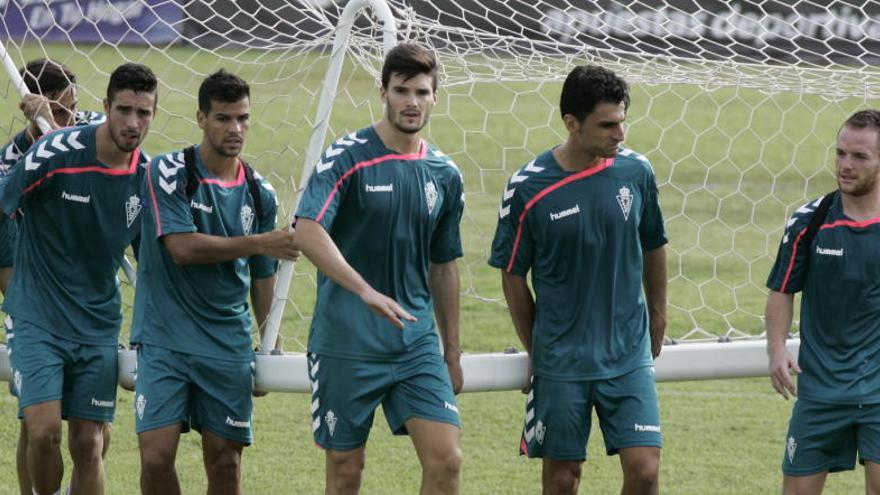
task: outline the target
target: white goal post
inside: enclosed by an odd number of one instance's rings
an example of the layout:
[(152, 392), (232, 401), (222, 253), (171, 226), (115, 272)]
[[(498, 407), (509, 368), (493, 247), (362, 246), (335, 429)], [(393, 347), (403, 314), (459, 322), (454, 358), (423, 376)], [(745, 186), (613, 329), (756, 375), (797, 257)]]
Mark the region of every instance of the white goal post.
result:
[[(126, 59), (152, 65), (160, 80), (160, 108), (146, 147), (152, 154), (178, 148), (195, 138), (195, 91), (201, 78), (220, 67), (239, 73), (251, 83), (254, 118), (245, 153), (248, 161), (274, 184), (281, 201), (280, 218), (291, 218), (310, 170), (327, 141), (375, 121), (383, 114), (375, 91), (383, 53), (397, 41), (415, 41), (435, 51), (442, 65), (439, 99), (427, 136), (456, 162), (465, 178), (466, 210), (462, 225), (465, 255), (461, 262), (465, 391), (516, 390), (525, 383), (525, 354), (494, 354), (515, 342), (496, 271), (486, 263), (505, 179), (534, 155), (564, 140), (557, 107), (562, 78), (574, 64), (597, 63), (613, 69), (633, 86), (626, 145), (650, 158), (656, 173), (669, 237), (669, 340), (656, 364), (658, 381), (766, 375), (763, 333), (764, 283), (786, 220), (795, 209), (834, 187), (829, 170), (834, 132), (841, 121), (856, 109), (880, 105), (880, 2), (737, 0), (680, 1), (676, 0), (249, 0), (180, 1), (152, 0), (0, 0), (0, 38), (7, 72), (37, 57), (50, 57), (73, 67), (78, 74), (81, 108), (96, 110), (111, 69)], [(282, 265), (262, 349), (269, 349), (279, 328), (289, 354), (257, 356), (257, 385), (268, 391), (307, 391), (304, 352), (315, 294), (315, 270), (306, 260)], [(21, 85), (0, 83), (0, 124), (6, 137), (24, 125), (15, 103)], [(120, 380), (132, 376), (132, 351), (121, 351)], [(0, 347), (0, 379), (10, 379), (4, 348)], [(798, 339), (788, 339), (789, 350), (797, 352)], [(130, 305), (131, 288), (123, 294)]]
[[(667, 346), (655, 362), (655, 372), (658, 382), (752, 377), (767, 375), (767, 362), (763, 340), (744, 340), (722, 344), (704, 343), (695, 343)], [(462, 392), (479, 392), (513, 390), (522, 389), (528, 382), (528, 354), (520, 353), (496, 353), (462, 354), (463, 381)], [(257, 354), (256, 359), (256, 389), (273, 392), (310, 392), (306, 355), (301, 353), (289, 353), (282, 355)], [(133, 386), (137, 370), (135, 350), (121, 350), (119, 356), (118, 381), (123, 386)], [(12, 377), (5, 345), (0, 345), (0, 381), (11, 381)], [(796, 359), (799, 345), (799, 339), (790, 339), (787, 343), (788, 349)]]

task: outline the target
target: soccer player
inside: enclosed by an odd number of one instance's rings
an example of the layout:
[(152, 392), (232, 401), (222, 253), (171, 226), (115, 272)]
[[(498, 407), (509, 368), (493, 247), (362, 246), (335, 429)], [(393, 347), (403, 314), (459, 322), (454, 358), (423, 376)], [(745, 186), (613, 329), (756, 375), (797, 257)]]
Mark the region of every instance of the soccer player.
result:
[[(386, 115), (376, 124), (339, 138), (324, 153), (305, 190), (297, 215), (298, 244), (320, 271), (317, 300), (308, 343), (314, 439), (325, 450), (327, 494), (357, 493), (365, 462), (365, 447), (377, 405), (381, 404), (393, 433), (410, 435), (422, 467), (422, 493), (457, 493), (461, 461), (459, 416), (455, 396), (462, 384), (459, 339), (459, 279), (456, 259), (462, 255), (459, 224), (463, 209), (463, 186), (459, 171), (448, 157), (419, 137), (436, 102), (437, 64), (433, 54), (416, 44), (400, 44), (389, 52), (384, 62), (380, 92)], [(442, 356), (431, 312), (433, 307), (443, 344)]]
[(116, 402), (117, 342), (122, 318), (116, 276), (125, 248), (139, 232), (139, 186), (147, 159), (140, 149), (156, 109), (157, 80), (148, 67), (126, 63), (112, 72), (103, 106), (108, 120), (102, 124), (61, 130), (39, 139), (0, 182), (0, 208), (6, 214), (22, 209), (20, 241), (15, 253), (14, 270), (4, 308), (14, 322), (8, 340), (15, 389), (27, 429), (27, 468), (36, 494), (51, 494), (59, 490), (63, 472), (60, 444), (63, 417), (68, 420), (70, 449), (78, 491), (85, 493), (104, 493), (103, 424), (112, 421)]
[[(42, 133), (37, 121), (38, 116), (42, 117), (55, 129), (76, 125), (81, 126), (103, 123), (105, 119), (104, 113), (77, 110), (78, 99), (77, 94), (76, 77), (68, 68), (57, 62), (46, 59), (37, 59), (27, 63), (19, 72), (30, 93), (23, 98), (20, 108), (29, 122), (27, 127), (14, 136), (12, 140), (0, 149), (0, 174), (6, 174)], [(18, 224), (10, 218), (3, 216), (0, 220), (0, 292), (5, 294), (12, 272), (14, 250), (18, 235)], [(16, 454), (16, 465), (21, 495), (32, 495), (32, 485), (27, 470), (27, 428), (22, 420)], [(106, 454), (109, 445), (110, 423), (105, 423), (104, 439), (102, 456)], [(77, 485), (74, 479), (71, 485)]]
[(166, 495), (181, 493), (174, 465), (180, 434), (194, 428), (201, 433), (204, 459), (208, 480), (208, 494), (240, 493), (240, 464), (243, 447), (253, 442), (251, 426), (254, 360), (247, 295), (249, 291), (258, 325), (262, 327), (270, 309), (277, 265), (275, 258), (296, 259), (299, 253), (295, 248), (293, 232), (275, 230), (276, 200), (272, 186), (239, 159), (250, 125), (250, 90), (246, 81), (221, 69), (204, 80), (199, 88), (197, 119), (203, 134), (201, 144), (155, 158), (149, 166), (143, 192), (148, 204), (143, 226), (131, 342), (138, 346), (138, 373), (135, 392), (135, 417), (141, 456), (141, 492)]
[[(623, 471), (623, 494), (657, 493), (661, 442), (658, 405), (652, 361), (661, 351), (666, 322), (666, 238), (654, 174), (647, 158), (620, 145), (624, 138), (624, 122), (630, 101), (627, 83), (611, 71), (595, 66), (576, 66), (568, 75), (561, 92), (560, 112), (569, 136), (564, 143), (539, 155), (512, 175), (504, 192), (489, 264), (501, 269), (503, 289), (516, 332), (530, 356), (531, 374), (520, 453), (543, 459), (542, 483), (544, 493), (560, 494), (577, 493), (591, 425), (591, 413), (595, 406), (608, 455), (619, 454)], [(531, 272), (534, 295), (525, 278)]]
[[(55, 129), (72, 126), (99, 124), (106, 120), (103, 112), (77, 111), (78, 95), (75, 75), (66, 67), (59, 63), (46, 59), (37, 59), (27, 63), (19, 72), (30, 93), (23, 98), (20, 107), (28, 122), (27, 127), (14, 136), (12, 140), (0, 149), (0, 174), (6, 174), (11, 166), (15, 164), (28, 149), (35, 140), (42, 136), (42, 132), (37, 123), (37, 117), (42, 117)], [(18, 232), (17, 225), (13, 222), (7, 222), (0, 218), (0, 291), (5, 291), (12, 273), (13, 252)]]
[[(798, 208), (787, 224), (778, 253), (767, 283), (770, 290), (766, 306), (767, 351), (772, 385), (782, 397), (797, 396), (792, 412), (783, 458), (783, 494), (821, 494), (828, 472), (854, 469), (857, 454), (865, 469), (866, 493), (880, 493), (880, 360), (876, 359), (880, 351), (880, 261), (878, 257), (880, 226), (880, 110), (862, 110), (848, 118), (838, 132), (836, 143), (837, 192)], [(801, 291), (800, 350), (797, 363), (786, 350), (785, 341), (792, 323), (794, 295)], [(796, 386), (789, 375), (790, 369), (799, 374)], [(806, 232), (815, 220), (812, 242)]]

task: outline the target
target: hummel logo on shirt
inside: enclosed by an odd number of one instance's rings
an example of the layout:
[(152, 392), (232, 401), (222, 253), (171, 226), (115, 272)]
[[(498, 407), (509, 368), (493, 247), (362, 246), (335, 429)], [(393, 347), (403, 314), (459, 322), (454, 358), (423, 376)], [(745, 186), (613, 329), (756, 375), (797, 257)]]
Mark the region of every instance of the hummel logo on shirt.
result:
[(579, 205), (575, 205), (574, 207), (554, 213), (555, 212), (550, 212), (551, 221), (555, 221), (566, 217), (575, 214), (580, 213)]
[(374, 185), (366, 184), (365, 188), (367, 192), (393, 192), (393, 183), (385, 185)]
[(191, 200), (191, 204), (190, 205), (191, 207), (205, 212), (209, 214), (213, 213), (213, 206), (208, 206), (201, 203), (194, 201), (196, 200)]
[(844, 254), (844, 248), (836, 249), (824, 248), (817, 246), (816, 249), (817, 254), (824, 255), (842, 257)]
[(69, 201), (77, 202), (86, 204), (90, 203), (90, 195), (86, 196), (79, 195), (67, 193), (66, 191), (62, 191), (62, 196), (61, 194), (62, 199)]

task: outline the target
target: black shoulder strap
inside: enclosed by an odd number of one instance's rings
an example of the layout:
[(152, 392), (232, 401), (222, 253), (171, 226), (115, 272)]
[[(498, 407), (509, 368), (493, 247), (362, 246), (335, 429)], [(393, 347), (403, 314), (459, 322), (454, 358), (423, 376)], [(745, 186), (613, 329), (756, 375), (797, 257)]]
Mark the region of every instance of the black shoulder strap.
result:
[(195, 151), (194, 146), (190, 146), (184, 149), (184, 164), (186, 171), (187, 178), (185, 192), (187, 199), (191, 199), (195, 193), (199, 183), (198, 182), (196, 172)]
[(251, 195), (254, 206), (255, 216), (258, 223), (263, 211), (262, 198), (260, 187), (261, 187), (256, 177), (253, 169), (250, 165), (243, 161), (241, 162), (245, 172), (245, 177), (250, 195)]
[[(242, 160), (241, 163), (244, 168), (246, 183), (254, 205), (255, 218), (258, 223), (263, 211), (262, 197), (258, 180), (252, 167)], [(195, 151), (194, 146), (190, 146), (184, 149), (184, 165), (186, 169), (187, 177), (185, 192), (188, 199), (192, 198), (199, 184), (196, 172)]]
[(821, 198), (819, 204), (813, 214), (801, 240), (803, 246), (807, 247), (807, 254), (811, 253), (811, 248), (809, 247), (820, 227), (826, 219), (832, 202), (834, 197), (837, 193), (837, 191), (832, 191)]

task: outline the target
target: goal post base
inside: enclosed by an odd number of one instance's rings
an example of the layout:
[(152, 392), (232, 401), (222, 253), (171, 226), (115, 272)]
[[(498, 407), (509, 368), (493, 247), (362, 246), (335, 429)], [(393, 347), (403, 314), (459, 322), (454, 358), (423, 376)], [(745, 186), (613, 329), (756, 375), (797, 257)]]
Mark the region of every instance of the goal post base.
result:
[[(746, 340), (724, 343), (695, 343), (666, 345), (655, 364), (657, 382), (720, 379), (767, 376), (766, 340)], [(478, 353), (461, 355), (464, 378), (463, 392), (477, 392), (515, 390), (523, 389), (528, 380), (527, 353)], [(306, 392), (310, 391), (306, 355), (302, 353), (288, 353), (281, 355), (257, 354), (256, 359), (256, 387), (260, 390), (275, 392)], [(133, 385), (137, 370), (135, 350), (119, 350), (118, 378), (121, 385), (129, 386)], [(6, 345), (0, 345), (0, 381), (11, 381), (12, 377)], [(786, 346), (796, 359), (800, 341), (796, 339), (789, 339)]]

